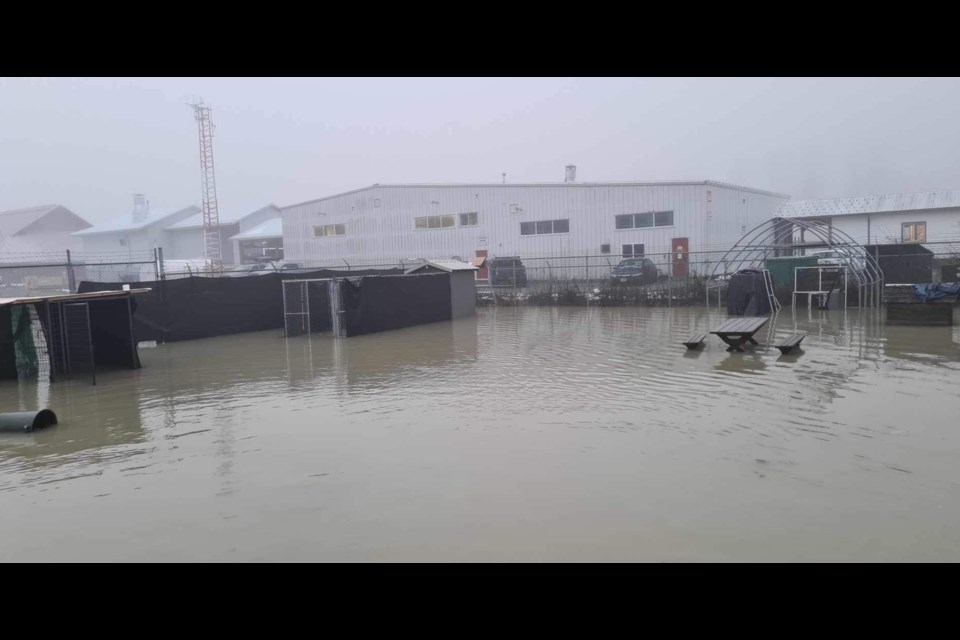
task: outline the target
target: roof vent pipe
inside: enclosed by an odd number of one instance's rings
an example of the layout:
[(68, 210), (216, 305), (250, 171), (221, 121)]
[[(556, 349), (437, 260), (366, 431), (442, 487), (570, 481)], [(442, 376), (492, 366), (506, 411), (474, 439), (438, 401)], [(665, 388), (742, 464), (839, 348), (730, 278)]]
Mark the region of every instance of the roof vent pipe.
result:
[(565, 168), (565, 183), (571, 183), (575, 182), (576, 172), (576, 165), (567, 165)]

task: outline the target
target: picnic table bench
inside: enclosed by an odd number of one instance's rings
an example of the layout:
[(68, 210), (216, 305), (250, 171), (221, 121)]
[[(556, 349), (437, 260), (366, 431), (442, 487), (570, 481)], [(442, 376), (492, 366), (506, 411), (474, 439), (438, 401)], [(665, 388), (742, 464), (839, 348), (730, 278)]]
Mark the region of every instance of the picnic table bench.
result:
[(794, 333), (777, 342), (773, 345), (780, 350), (782, 354), (787, 354), (795, 348), (799, 348), (801, 343), (805, 336), (805, 334), (798, 333)]
[(717, 329), (709, 332), (718, 336), (722, 341), (728, 345), (727, 351), (731, 351), (744, 352), (742, 345), (749, 342), (754, 345), (759, 344), (753, 339), (753, 335), (768, 321), (768, 317), (749, 317), (745, 318), (736, 318), (729, 320), (723, 324)]
[(683, 343), (687, 348), (692, 350), (699, 348), (703, 345), (704, 341), (707, 337), (707, 333), (702, 333), (690, 337), (687, 341)]

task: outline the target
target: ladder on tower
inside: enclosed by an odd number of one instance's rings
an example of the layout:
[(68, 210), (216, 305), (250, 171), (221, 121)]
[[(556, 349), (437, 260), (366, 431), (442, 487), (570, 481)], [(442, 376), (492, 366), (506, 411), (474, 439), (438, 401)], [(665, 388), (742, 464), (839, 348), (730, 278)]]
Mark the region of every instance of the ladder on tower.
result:
[(781, 306), (775, 294), (773, 279), (768, 269), (764, 268), (762, 270), (766, 293), (771, 310), (775, 314), (779, 312), (781, 308)]

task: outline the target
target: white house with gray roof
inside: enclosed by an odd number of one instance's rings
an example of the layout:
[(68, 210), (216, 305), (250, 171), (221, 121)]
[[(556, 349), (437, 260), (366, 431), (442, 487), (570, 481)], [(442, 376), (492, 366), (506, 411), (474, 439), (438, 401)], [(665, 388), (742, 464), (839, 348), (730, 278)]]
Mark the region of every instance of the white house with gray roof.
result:
[[(162, 248), (164, 260), (198, 260), (204, 258), (204, 236), (202, 210), (197, 206), (153, 208), (140, 193), (134, 196), (134, 206), (130, 213), (117, 216), (105, 222), (72, 234), (82, 240), (83, 253), (88, 257), (142, 260), (152, 254), (154, 248)], [(239, 263), (239, 242), (233, 238), (244, 233), (253, 233), (255, 229), (279, 217), (280, 211), (275, 205), (271, 204), (244, 213), (224, 212), (220, 213), (221, 251), (224, 264)]]
[(786, 202), (780, 206), (776, 216), (786, 218), (799, 218), (824, 222), (844, 232), (861, 244), (911, 243), (960, 243), (960, 189), (922, 192), (892, 194), (819, 200), (798, 200)]

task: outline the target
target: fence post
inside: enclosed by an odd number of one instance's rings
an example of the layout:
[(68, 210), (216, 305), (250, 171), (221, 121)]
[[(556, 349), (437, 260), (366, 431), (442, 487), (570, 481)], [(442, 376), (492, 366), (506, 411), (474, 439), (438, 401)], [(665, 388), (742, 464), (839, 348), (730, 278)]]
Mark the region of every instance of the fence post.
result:
[(70, 249), (66, 250), (67, 271), (68, 283), (68, 287), (71, 293), (77, 293), (75, 275), (71, 258), (71, 254)]
[(155, 266), (159, 280), (165, 280), (165, 274), (163, 252), (162, 247), (158, 247), (155, 249), (156, 257), (155, 255), (156, 261)]

